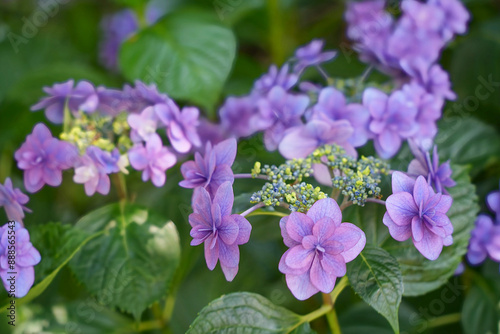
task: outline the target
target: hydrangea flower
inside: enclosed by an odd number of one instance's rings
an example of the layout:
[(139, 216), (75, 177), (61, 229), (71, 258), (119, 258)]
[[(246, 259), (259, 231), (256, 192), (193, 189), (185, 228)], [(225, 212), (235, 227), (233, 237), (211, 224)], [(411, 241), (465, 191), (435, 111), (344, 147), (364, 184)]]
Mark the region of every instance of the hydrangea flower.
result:
[(446, 214), (452, 204), (452, 199), (449, 195), (436, 194), (423, 176), (419, 176), (416, 181), (410, 177), (401, 172), (396, 171), (392, 175), (392, 186), (393, 194), (388, 197), (386, 201), (386, 205), (387, 211), (383, 218), (383, 223), (387, 226), (392, 237), (398, 241), (405, 241), (411, 237), (414, 244), (418, 251), (425, 257), (430, 260), (436, 260), (439, 256), (443, 247), (451, 245), (453, 241), (452, 235), (453, 231), (453, 226)]
[(500, 189), (499, 191), (495, 191), (488, 194), (487, 199), (487, 204), (490, 210), (495, 213), (497, 223), (500, 224)]
[(32, 111), (43, 109), (45, 109), (45, 114), (48, 120), (56, 124), (62, 124), (64, 117), (64, 110), (66, 105), (71, 112), (76, 113), (79, 111), (94, 112), (98, 106), (99, 100), (97, 93), (93, 85), (86, 81), (80, 81), (74, 89), (74, 80), (70, 80), (59, 84), (55, 84), (51, 87), (44, 87), (43, 89), (49, 96), (41, 99), (39, 102), (31, 107)]
[(321, 65), (319, 64), (332, 60), (336, 56), (337, 52), (333, 51), (321, 52), (324, 44), (324, 40), (315, 39), (308, 44), (304, 46), (297, 49), (295, 53), (295, 57), (297, 61), (294, 67), (294, 72), (299, 73), (303, 71), (306, 67)]
[(145, 181), (151, 179), (152, 183), (157, 187), (163, 186), (166, 180), (166, 176), (165, 171), (176, 163), (177, 159), (175, 155), (162, 145), (161, 138), (156, 134), (152, 134), (149, 138), (145, 146), (138, 144), (131, 148), (128, 153), (130, 164), (136, 170), (143, 171), (142, 176), (142, 180)]
[(147, 141), (151, 135), (156, 133), (157, 125), (157, 119), (155, 111), (153, 107), (147, 107), (139, 114), (130, 114), (127, 118), (128, 123), (130, 127), (133, 131), (131, 133), (131, 139), (136, 142), (142, 140)]
[(232, 281), (238, 272), (239, 256), (239, 250), (238, 246), (248, 242), (252, 228), (249, 222), (242, 216), (238, 214), (231, 214), (234, 198), (231, 182), (225, 182), (218, 188), (213, 200), (208, 192), (203, 188), (197, 188), (194, 193), (193, 200), (193, 213), (189, 215), (189, 222), (192, 227), (190, 234), (193, 238), (190, 245), (195, 246), (204, 243), (205, 257), (208, 268), (212, 271), (219, 260), (223, 272), (227, 281)]
[(434, 6), (438, 8), (442, 11), (444, 15), (444, 19), (441, 27), (440, 28), (441, 35), (444, 40), (448, 41), (452, 39), (454, 34), (464, 34), (467, 28), (467, 23), (470, 17), (468, 12), (461, 1), (455, 0), (431, 0), (427, 3)]
[(348, 139), (352, 136), (354, 130), (349, 122), (345, 120), (332, 121), (325, 115), (319, 115), (318, 117), (311, 120), (306, 124), (295, 127), (288, 130), (279, 145), (279, 151), (286, 159), (301, 158), (305, 158), (317, 148), (326, 144), (336, 144), (344, 148), (348, 154), (356, 155), (355, 149), (348, 143)]
[(304, 113), (309, 103), (309, 98), (304, 95), (295, 95), (287, 93), (282, 87), (276, 86), (270, 90), (266, 98), (263, 98), (258, 101), (259, 115), (252, 119), (251, 125), (264, 130), (264, 142), (267, 150), (272, 151), (277, 148), (285, 133), (286, 129), (302, 124), (301, 117)]
[(401, 146), (403, 139), (413, 136), (418, 129), (418, 125), (415, 120), (418, 110), (413, 101), (408, 98), (405, 93), (399, 90), (394, 92), (389, 96), (379, 90), (372, 88), (367, 88), (363, 94), (363, 104), (369, 111), (372, 118), (369, 125), (370, 130), (374, 136), (375, 147), (379, 155), (383, 158), (387, 159), (395, 155)]
[(268, 93), (271, 89), (277, 86), (287, 91), (291, 88), (297, 83), (298, 77), (295, 73), (289, 73), (289, 65), (285, 64), (279, 71), (276, 65), (271, 65), (268, 72), (255, 81), (252, 92), (254, 94), (260, 95), (264, 95)]
[(442, 69), (440, 65), (436, 64), (430, 67), (427, 73), (424, 73), (416, 78), (418, 84), (426, 89), (428, 93), (433, 95), (438, 98), (445, 98), (449, 100), (456, 100), (456, 95), (451, 89), (451, 85), (448, 73)]
[(455, 187), (456, 183), (451, 177), (452, 175), (452, 171), (449, 160), (439, 165), (439, 156), (435, 145), (433, 149), (432, 158), (429, 152), (420, 147), (410, 140), (409, 142), (411, 150), (416, 158), (411, 161), (408, 167), (408, 174), (415, 178), (421, 175), (427, 178), (427, 182), (434, 187), (436, 191), (445, 194), (449, 194), (445, 188)]
[(340, 91), (332, 87), (326, 87), (321, 90), (318, 97), (318, 101), (312, 108), (312, 113), (310, 118), (314, 118), (321, 113), (327, 115), (330, 119), (335, 121), (342, 120), (347, 120), (351, 125), (354, 130), (348, 141), (355, 147), (363, 146), (371, 136), (368, 126), (370, 118), (370, 114), (367, 108), (360, 104), (354, 103), (347, 105), (345, 97)]
[(121, 99), (126, 102), (126, 110), (132, 113), (138, 113), (142, 112), (145, 108), (158, 105), (163, 104), (173, 103), (173, 101), (165, 94), (159, 92), (156, 85), (154, 84), (147, 85), (142, 82), (137, 80), (134, 87), (127, 85), (124, 86)]
[(20, 189), (14, 188), (11, 180), (8, 176), (5, 180), (4, 185), (0, 185), (0, 206), (3, 206), (6, 212), (8, 219), (19, 222), (21, 224), (23, 224), (24, 212), (22, 211), (32, 212), (24, 206), (29, 200), (28, 196), (22, 193)]
[(308, 211), (307, 214), (296, 212), (291, 213), (290, 216), (282, 218), (280, 222), (281, 231), (285, 245), (290, 248), (283, 255), (279, 264), (279, 270), (286, 275), (286, 282), (293, 295), (300, 300), (305, 300), (318, 292), (329, 293), (333, 290), (336, 278), (346, 275), (346, 263), (356, 258), (363, 249), (366, 243), (366, 237), (362, 230), (350, 223), (342, 223), (342, 214), (338, 205), (331, 197), (317, 201)]
[(205, 188), (212, 197), (216, 194), (217, 190), (223, 183), (228, 182), (232, 184), (234, 180), (234, 176), (231, 167), (235, 160), (237, 148), (237, 144), (235, 139), (226, 139), (213, 147), (209, 141), (206, 145), (204, 156), (197, 152), (195, 154), (195, 160), (185, 162), (181, 167), (181, 173), (185, 179), (178, 184), (182, 187), (187, 188), (196, 188), (201, 187)]
[(197, 132), (199, 114), (199, 110), (194, 107), (184, 107), (181, 112), (176, 104), (170, 99), (165, 103), (154, 106), (157, 117), (167, 126), (167, 135), (173, 148), (180, 153), (186, 153), (190, 151), (193, 146), (198, 147), (202, 144)]
[(495, 225), (490, 217), (486, 215), (479, 215), (475, 222), (475, 228), (472, 230), (467, 253), (467, 259), (472, 265), (477, 265), (483, 262), (488, 256), (496, 262), (500, 262), (500, 225)]
[(89, 146), (86, 151), (86, 154), (82, 156), (75, 166), (75, 174), (73, 178), (75, 183), (84, 184), (85, 192), (87, 196), (91, 196), (96, 192), (105, 195), (109, 193), (110, 189), (110, 179), (108, 174), (120, 172), (119, 164), (120, 156), (118, 149), (113, 150), (111, 153), (103, 150), (95, 146)]
[(252, 126), (251, 121), (252, 117), (258, 117), (258, 110), (255, 99), (255, 96), (249, 95), (250, 96), (234, 97), (228, 97), (219, 111), (221, 122), (221, 124), (225, 130), (237, 137), (247, 137), (261, 129)]
[(39, 190), (46, 184), (53, 186), (59, 186), (62, 181), (62, 171), (73, 166), (78, 156), (77, 148), (69, 143), (58, 140), (52, 136), (49, 129), (43, 123), (38, 123), (34, 128), (32, 134), (28, 135), (25, 141), (20, 148), (16, 151), (14, 156), (17, 161), (18, 168), (24, 170), (24, 182), (26, 190), (33, 193)]
[[(0, 229), (0, 276), (7, 291), (11, 291), (11, 283), (14, 283), (15, 289), (15, 297), (18, 298), (24, 297), (29, 291), (34, 283), (35, 275), (34, 266), (38, 264), (41, 260), (40, 254), (31, 243), (29, 233), (20, 223), (15, 222), (13, 228), (15, 232), (15, 238), (9, 239), (13, 234), (8, 232), (12, 230), (12, 223), (5, 224)], [(9, 246), (12, 246), (10, 240), (14, 240), (14, 244), (16, 253), (14, 268), (11, 268), (12, 264), (9, 264)], [(18, 274), (9, 274), (9, 272), (14, 272)], [(10, 279), (14, 277), (15, 283)]]

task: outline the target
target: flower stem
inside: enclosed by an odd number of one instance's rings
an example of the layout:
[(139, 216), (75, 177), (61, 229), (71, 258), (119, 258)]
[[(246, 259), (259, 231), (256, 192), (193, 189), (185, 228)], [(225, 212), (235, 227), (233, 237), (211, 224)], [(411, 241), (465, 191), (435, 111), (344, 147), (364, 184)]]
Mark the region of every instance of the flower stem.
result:
[(349, 282), (347, 276), (344, 276), (336, 285), (334, 289), (330, 294), (332, 305), (336, 304), (335, 303), (337, 298), (343, 290), (345, 288), (349, 285)]
[(345, 287), (349, 286), (349, 282), (347, 276), (344, 276), (336, 285), (334, 289), (330, 294), (330, 300), (332, 307), (331, 311), (326, 315), (327, 320), (331, 330), (333, 334), (341, 334), (340, 326), (339, 324), (337, 315), (334, 307), (336, 300)]
[(264, 203), (259, 203), (251, 207), (245, 211), (240, 214), (240, 215), (244, 217), (249, 214), (256, 210), (265, 206)]
[(234, 178), (237, 179), (241, 179), (245, 178), (254, 179), (256, 178), (261, 179), (268, 180), (267, 176), (263, 175), (258, 175), (255, 177), (251, 175), (253, 174), (247, 173), (240, 173), (238, 174), (234, 174)]
[(383, 200), (378, 199), (374, 198), (368, 198), (367, 197), (366, 202), (370, 202), (379, 204), (385, 206), (386, 204), (387, 203)]
[(301, 320), (299, 325), (304, 323), (306, 322), (310, 322), (326, 314), (332, 310), (332, 305), (322, 305), (320, 308), (312, 312), (301, 317)]
[(344, 200), (341, 204), (340, 206), (340, 210), (342, 211), (353, 204), (353, 202), (352, 201), (348, 201)]
[(246, 217), (261, 215), (277, 216), (282, 217), (286, 217), (288, 214), (282, 212), (276, 211), (254, 211), (256, 212), (252, 212), (246, 215)]
[(123, 174), (124, 173), (114, 173), (116, 174), (112, 174), (114, 184), (117, 191), (118, 196), (121, 202), (126, 202), (127, 200), (127, 191), (125, 178)]
[(366, 69), (361, 76), (357, 83), (358, 90), (361, 85), (369, 75), (375, 66), (371, 65), (370, 66), (366, 68)]
[(455, 323), (460, 321), (461, 317), (461, 313), (451, 313), (453, 314), (449, 314), (442, 316), (433, 318), (428, 321), (428, 328), (432, 328), (446, 325)]
[(283, 47), (284, 40), (286, 39), (283, 22), (283, 10), (280, 5), (280, 0), (269, 0), (267, 3), (267, 12), (269, 16), (269, 21), (270, 37), (269, 41), (271, 48), (272, 59), (274, 64), (280, 65), (284, 62), (285, 58), (285, 50)]

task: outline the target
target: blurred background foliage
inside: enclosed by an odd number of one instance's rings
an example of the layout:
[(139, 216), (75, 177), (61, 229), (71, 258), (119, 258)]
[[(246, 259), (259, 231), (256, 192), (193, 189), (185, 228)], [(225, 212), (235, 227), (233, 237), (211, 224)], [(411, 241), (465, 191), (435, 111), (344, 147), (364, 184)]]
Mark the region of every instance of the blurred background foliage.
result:
[[(43, 112), (31, 113), (30, 108), (43, 94), (42, 87), (70, 79), (86, 79), (97, 85), (120, 87), (131, 80), (138, 73), (123, 64), (120, 72), (112, 73), (100, 65), (98, 55), (102, 34), (100, 22), (103, 16), (129, 6), (140, 10), (145, 2), (132, 0), (89, 0), (55, 1), (54, 15), (34, 31), (25, 43), (14, 46), (8, 32), (22, 35), (26, 23), (39, 9), (37, 0), (1, 0), (0, 9), (0, 182), (10, 175), (17, 187), (22, 186), (22, 173), (16, 168), (13, 154), (37, 122), (45, 122)], [(233, 65), (227, 64), (228, 78), (220, 91), (210, 97), (214, 101), (197, 103), (210, 117), (215, 118), (214, 108), (227, 96), (247, 94), (256, 78), (266, 71), (270, 64), (280, 64), (293, 55), (294, 50), (314, 38), (326, 39), (326, 49), (339, 49), (339, 56), (324, 67), (331, 76), (345, 78), (360, 76), (366, 66), (358, 61), (346, 37), (343, 16), (345, 5), (344, 1), (305, 0), (170, 0), (163, 2), (168, 15), (187, 9), (197, 11), (234, 31), (237, 47)], [(500, 2), (493, 0), (465, 0), (465, 4), (472, 14), (468, 35), (457, 37), (444, 52), (441, 63), (450, 73), (453, 88), (460, 97), (446, 105), (441, 127), (449, 130), (437, 140), (445, 157), (474, 165), (471, 172), (481, 203), (488, 192), (497, 188), (500, 175), (499, 144), (500, 116)], [(171, 325), (171, 333), (184, 333), (199, 311), (212, 300), (225, 293), (237, 291), (249, 291), (262, 294), (275, 303), (302, 315), (322, 304), (319, 297), (302, 302), (296, 301), (286, 287), (283, 276), (277, 271), (277, 264), (285, 248), (282, 244), (278, 224), (271, 225), (263, 218), (252, 218), (253, 229), (251, 242), (241, 247), (240, 271), (233, 282), (227, 284), (219, 267), (212, 273), (205, 266), (201, 247), (189, 247), (189, 226), (187, 221), (191, 191), (177, 186), (181, 176), (177, 167), (169, 171), (166, 186), (159, 189), (140, 181), (140, 174), (134, 171), (127, 178), (128, 187), (138, 204), (143, 204), (173, 221), (179, 231), (182, 249), (181, 267), (174, 279), (173, 289), (178, 290)], [(31, 303), (18, 308), (19, 333), (38, 333), (41, 327), (55, 327), (69, 320), (82, 324), (80, 333), (125, 333), (121, 328), (134, 320), (129, 314), (116, 312), (96, 302), (65, 267), (46, 291)], [(462, 281), (452, 278), (449, 285), (421, 297), (404, 299), (400, 311), (401, 330), (410, 333), (431, 333), (454, 332), (480, 333), (473, 317), (463, 320), (463, 328), (458, 324), (433, 328), (432, 317), (461, 312), (462, 306), (478, 312), (474, 298), (463, 305), (465, 294)], [(113, 191), (107, 196), (96, 195), (90, 198), (85, 195), (83, 187), (72, 182), (72, 175), (66, 175), (60, 188), (47, 187), (30, 197), (29, 207), (34, 211), (24, 220), (29, 231), (50, 221), (73, 225), (82, 215), (118, 199)], [(341, 295), (337, 305), (343, 333), (391, 333), (390, 325), (350, 291)], [(281, 161), (278, 156), (262, 150), (259, 136), (240, 142), (235, 172), (249, 172), (255, 160), (269, 163)], [(498, 324), (498, 307), (492, 299), (492, 310), (485, 308), (487, 319), (485, 326)], [(254, 181), (240, 180), (235, 193), (247, 194), (256, 190)], [(485, 276), (498, 280), (498, 264), (488, 263), (482, 268)], [(492, 294), (479, 287), (470, 292), (475, 299), (490, 298)], [(404, 149), (398, 158), (402, 169), (409, 160), (408, 149)], [(243, 195), (236, 198), (236, 209), (244, 209), (248, 196)], [(312, 325), (319, 332), (326, 332), (326, 322), (319, 320)], [(443, 301), (444, 290), (457, 291), (452, 301)], [(478, 96), (478, 88), (484, 81), (493, 82), (486, 95), (483, 88)], [(0, 323), (0, 333), (6, 333), (11, 330), (3, 319)], [(153, 318), (154, 307), (143, 314), (145, 320)], [(372, 74), (369, 80), (386, 80), (382, 75)], [(305, 73), (312, 80), (321, 80), (315, 73)], [(143, 52), (155, 53), (157, 45)], [(51, 127), (57, 134), (61, 129)]]

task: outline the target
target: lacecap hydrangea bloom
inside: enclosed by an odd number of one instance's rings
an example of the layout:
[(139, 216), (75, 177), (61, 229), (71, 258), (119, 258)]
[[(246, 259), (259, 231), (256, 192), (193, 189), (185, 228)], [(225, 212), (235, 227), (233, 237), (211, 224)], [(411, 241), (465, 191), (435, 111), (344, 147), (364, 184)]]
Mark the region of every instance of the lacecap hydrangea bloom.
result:
[[(29, 291), (34, 283), (35, 275), (34, 266), (38, 264), (41, 260), (40, 253), (33, 246), (30, 241), (29, 233), (19, 222), (10, 222), (0, 227), (0, 276), (6, 290), (17, 298), (24, 297)], [(15, 256), (13, 256), (13, 250), (15, 250)]]
[(232, 281), (237, 273), (239, 262), (239, 250), (238, 246), (247, 243), (249, 239), (251, 230), (251, 226), (247, 219), (238, 214), (231, 214), (234, 198), (232, 186), (231, 182), (225, 182), (220, 186), (212, 199), (209, 193), (202, 187), (196, 189), (194, 193), (192, 203), (194, 212), (189, 215), (189, 222), (192, 227), (190, 234), (193, 238), (190, 244), (194, 246), (204, 243), (205, 257), (208, 268), (212, 271), (219, 260), (223, 273), (228, 281)]
[(300, 300), (304, 300), (319, 292), (329, 293), (333, 290), (336, 278), (346, 275), (346, 263), (356, 258), (363, 249), (366, 243), (366, 238), (364, 232), (356, 226), (350, 223), (342, 223), (342, 213), (336, 201), (330, 198), (326, 198), (317, 201), (306, 213), (294, 212), (288, 216), (281, 219), (280, 224), (282, 234), (285, 245), (290, 248), (283, 255), (279, 264), (279, 270), (286, 275), (286, 282), (293, 295)]
[(411, 237), (414, 244), (418, 251), (425, 257), (430, 260), (436, 260), (439, 256), (444, 246), (450, 246), (453, 242), (452, 234), (453, 232), (453, 226), (446, 214), (452, 204), (452, 197), (439, 193), (435, 193), (431, 186), (427, 183), (424, 177), (420, 176), (415, 180), (401, 172), (395, 171), (392, 175), (392, 188), (393, 194), (388, 197), (386, 201), (386, 205), (387, 211), (383, 218), (383, 222), (389, 229), (390, 234), (396, 241), (405, 241)]

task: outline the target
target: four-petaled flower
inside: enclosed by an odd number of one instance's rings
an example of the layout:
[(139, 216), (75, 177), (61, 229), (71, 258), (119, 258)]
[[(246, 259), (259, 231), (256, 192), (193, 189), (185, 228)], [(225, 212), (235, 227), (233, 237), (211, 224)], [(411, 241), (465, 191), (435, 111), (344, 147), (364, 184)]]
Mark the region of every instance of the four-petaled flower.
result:
[[(13, 228), (11, 222), (0, 227), (0, 276), (7, 291), (11, 291), (11, 284), (15, 284), (15, 297), (20, 298), (26, 295), (34, 283), (35, 273), (33, 267), (39, 263), (41, 259), (40, 253), (33, 246), (30, 241), (29, 233), (20, 223), (15, 222)], [(9, 246), (12, 246), (9, 240), (14, 240), (15, 251), (15, 264), (12, 264), (9, 260)], [(13, 230), (15, 233), (15, 238), (10, 238), (14, 233), (9, 233)], [(14, 275), (15, 281), (9, 279)]]
[(231, 214), (234, 198), (231, 182), (225, 182), (218, 189), (213, 200), (208, 192), (203, 188), (197, 188), (194, 193), (193, 200), (193, 207), (194, 213), (189, 215), (189, 222), (192, 227), (190, 234), (193, 238), (190, 244), (194, 246), (204, 243), (205, 257), (208, 268), (212, 271), (219, 260), (222, 269), (227, 281), (232, 281), (238, 272), (239, 256), (239, 250), (238, 246), (247, 243), (250, 237), (251, 227), (250, 223), (242, 216), (238, 214)]
[(383, 218), (383, 223), (387, 226), (392, 237), (398, 241), (405, 241), (411, 237), (414, 244), (418, 251), (425, 257), (430, 260), (436, 260), (439, 256), (443, 247), (451, 245), (453, 241), (452, 235), (453, 231), (453, 226), (446, 214), (452, 204), (452, 199), (449, 195), (436, 194), (430, 185), (428, 184), (423, 176), (419, 176), (416, 181), (410, 177), (401, 172), (396, 171), (392, 175), (392, 186), (393, 194), (387, 198), (386, 203), (387, 211)]
[(24, 194), (18, 188), (14, 188), (11, 180), (8, 176), (5, 180), (4, 185), (0, 185), (0, 206), (3, 206), (6, 212), (8, 219), (19, 222), (19, 223), (23, 224), (24, 212), (22, 211), (32, 212), (24, 206), (29, 200), (28, 196)]
[(236, 156), (237, 144), (235, 139), (228, 139), (212, 147), (210, 141), (206, 145), (204, 157), (198, 152), (195, 153), (195, 160), (185, 162), (181, 167), (181, 172), (185, 179), (178, 184), (185, 188), (195, 188), (202, 187), (206, 189), (212, 197), (213, 197), (221, 184), (228, 181), (232, 184), (234, 180), (234, 176), (231, 168)]
[(294, 212), (290, 216), (282, 218), (280, 225), (285, 245), (289, 247), (282, 257), (279, 264), (279, 270), (286, 275), (287, 284), (293, 295), (300, 300), (304, 300), (319, 292), (328, 293), (333, 290), (336, 278), (346, 275), (346, 263), (356, 258), (363, 249), (366, 243), (366, 238), (364, 232), (356, 226), (350, 223), (341, 223), (342, 215), (338, 205), (331, 197), (317, 201), (306, 214)]
[(15, 153), (15, 159), (17, 160), (19, 168), (24, 170), (24, 182), (26, 190), (33, 193), (39, 190), (46, 184), (53, 186), (59, 186), (62, 181), (62, 171), (73, 166), (78, 156), (77, 148), (68, 142), (64, 142), (52, 137), (49, 129), (42, 123), (38, 123), (34, 128), (32, 134), (28, 135), (25, 142), (22, 145)]
[(145, 147), (141, 144), (136, 145), (130, 149), (128, 153), (130, 164), (134, 169), (143, 171), (141, 180), (146, 181), (150, 179), (155, 186), (159, 187), (163, 186), (166, 180), (166, 176), (165, 171), (176, 163), (177, 159), (175, 155), (162, 145), (161, 138), (156, 134), (152, 134), (147, 141)]

